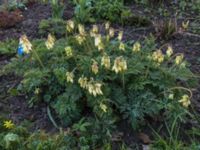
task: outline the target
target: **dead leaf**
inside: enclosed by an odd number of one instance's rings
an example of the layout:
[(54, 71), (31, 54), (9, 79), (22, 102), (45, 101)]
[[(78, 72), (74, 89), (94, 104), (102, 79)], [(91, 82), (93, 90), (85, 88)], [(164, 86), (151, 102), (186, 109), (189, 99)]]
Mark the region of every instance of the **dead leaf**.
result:
[(148, 135), (144, 133), (139, 133), (139, 135), (138, 136), (140, 140), (143, 140), (141, 141), (145, 144), (149, 144), (152, 143), (152, 142)]

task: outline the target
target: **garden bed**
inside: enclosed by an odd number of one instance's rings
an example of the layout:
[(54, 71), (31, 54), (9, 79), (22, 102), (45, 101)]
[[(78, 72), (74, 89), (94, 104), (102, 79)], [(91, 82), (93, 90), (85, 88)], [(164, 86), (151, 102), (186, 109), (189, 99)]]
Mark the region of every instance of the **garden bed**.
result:
[[(186, 31), (182, 31), (182, 22), (189, 19), (191, 24), (199, 17), (197, 13), (187, 10), (182, 13), (182, 17), (177, 18), (177, 26), (178, 30), (166, 37), (160, 36), (163, 31), (157, 30), (158, 26), (161, 24), (162, 20), (169, 18), (173, 20), (177, 16), (174, 16), (176, 9), (167, 3), (165, 8), (169, 13), (165, 19), (160, 13), (159, 11), (154, 8), (147, 10), (145, 9), (146, 7), (140, 4), (133, 3), (129, 3), (128, 6), (135, 15), (140, 17), (145, 16), (150, 22), (150, 24), (143, 26), (135, 24), (133, 25), (129, 25), (118, 23), (113, 23), (113, 27), (117, 30), (123, 30), (124, 32), (123, 41), (129, 41), (131, 40), (136, 41), (144, 40), (152, 34), (157, 38), (155, 40), (158, 47), (167, 44), (171, 44), (175, 53), (183, 53), (186, 60), (191, 64), (190, 68), (196, 76), (200, 76), (200, 34), (191, 28)], [(30, 108), (28, 102), (28, 95), (19, 95), (16, 88), (22, 79), (21, 77), (17, 77), (12, 74), (6, 76), (0, 74), (0, 91), (1, 93), (0, 98), (0, 115), (7, 117), (14, 121), (17, 125), (22, 123), (27, 124), (32, 132), (41, 129), (51, 133), (55, 133), (58, 131), (52, 123), (51, 119), (48, 115), (48, 107), (46, 102), (42, 102)], [(22, 34), (26, 34), (31, 40), (47, 38), (43, 34), (39, 34), (39, 25), (41, 20), (51, 18), (52, 11), (50, 4), (42, 4), (37, 2), (27, 6), (27, 9), (23, 10), (22, 13), (24, 18), (23, 21), (10, 28), (0, 29), (0, 41), (5, 41), (9, 39), (19, 39)], [(149, 126), (143, 127), (142, 131), (132, 130), (129, 124), (123, 121), (119, 123), (117, 130), (114, 134), (116, 136), (113, 143), (118, 140), (118, 138), (126, 144), (135, 146), (139, 149), (144, 149), (145, 144), (149, 145), (152, 141), (148, 138), (152, 138), (152, 132), (149, 132), (150, 128)], [(196, 112), (200, 113), (200, 82), (199, 80), (196, 88), (192, 89), (193, 95), (191, 101)], [(70, 2), (66, 2), (67, 6), (64, 12), (64, 20), (71, 19), (74, 15), (74, 7)], [(3, 67), (10, 62), (11, 58), (15, 57), (12, 51), (12, 55), (0, 54), (0, 67)], [(158, 128), (161, 124), (159, 117), (155, 116), (155, 118), (146, 118), (154, 128)], [(188, 124), (192, 124), (189, 126), (199, 127), (198, 122), (192, 119)], [(103, 29), (102, 21), (101, 19), (97, 24)], [(55, 119), (59, 121), (53, 111), (52, 114)], [(86, 28), (90, 28), (90, 24), (86, 23)], [(119, 149), (118, 144), (114, 144), (117, 150)], [(68, 126), (63, 129), (67, 131)], [(152, 13), (152, 9), (156, 11)], [(17, 47), (13, 47), (17, 51)]]

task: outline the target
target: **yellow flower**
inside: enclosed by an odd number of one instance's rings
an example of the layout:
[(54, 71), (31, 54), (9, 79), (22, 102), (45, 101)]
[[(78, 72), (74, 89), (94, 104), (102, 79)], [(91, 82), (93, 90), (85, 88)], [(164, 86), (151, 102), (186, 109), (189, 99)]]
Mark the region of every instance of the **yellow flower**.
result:
[(153, 60), (159, 62), (157, 63), (162, 63), (164, 60), (164, 56), (161, 50), (158, 50), (154, 52), (152, 58), (153, 56)]
[(183, 62), (184, 55), (182, 54), (178, 56), (176, 56), (175, 61), (176, 66), (177, 65), (181, 64), (182, 60)]
[(105, 112), (107, 112), (107, 106), (105, 104), (101, 103), (100, 104), (100, 108)]
[(169, 94), (168, 98), (172, 100), (173, 98), (174, 100), (174, 94), (170, 93), (172, 94)]
[(119, 49), (123, 51), (125, 51), (125, 47), (124, 43), (120, 42)]
[(66, 73), (67, 81), (67, 82), (72, 83), (73, 83), (74, 76), (73, 72), (68, 72)]
[(191, 104), (190, 99), (188, 95), (183, 95), (181, 100), (178, 101), (185, 107), (188, 108), (189, 105)]
[(39, 94), (40, 92), (40, 88), (36, 88), (34, 92), (34, 94)]
[(173, 50), (171, 46), (168, 46), (166, 53), (169, 58), (173, 53)]
[(93, 63), (91, 67), (93, 73), (96, 74), (98, 73), (98, 63), (94, 60), (93, 59)]
[(118, 40), (121, 41), (123, 37), (123, 31), (120, 31), (118, 35)]
[(102, 58), (101, 61), (101, 65), (105, 67), (106, 69), (110, 69), (111, 64), (110, 61), (110, 57), (105, 54)]
[(105, 28), (107, 31), (110, 27), (110, 22), (106, 22), (105, 24)]
[(185, 22), (183, 20), (182, 25), (182, 26), (184, 30), (187, 30), (189, 26), (189, 22), (191, 21), (187, 20), (189, 21)]
[(68, 32), (72, 32), (73, 31), (75, 26), (74, 21), (70, 20), (68, 20), (67, 23), (66, 28)]
[(115, 33), (115, 32), (114, 28), (110, 28), (109, 31), (109, 35), (110, 37), (114, 37)]
[(89, 93), (96, 97), (98, 95), (103, 95), (103, 93), (101, 89), (102, 84), (100, 83), (94, 82), (93, 78), (91, 78), (91, 79), (87, 85), (87, 89)]
[(10, 120), (6, 121), (4, 121), (3, 125), (6, 129), (10, 129), (14, 128), (14, 123)]
[(119, 57), (117, 57), (114, 62), (114, 65), (112, 69), (114, 71), (117, 73), (126, 71), (127, 69), (127, 64), (125, 59), (121, 56)]
[(85, 41), (85, 37), (81, 35), (76, 35), (75, 37), (77, 41), (80, 45)]
[(73, 55), (71, 46), (67, 46), (66, 48), (65, 46), (65, 51), (67, 56), (69, 57)]
[(79, 86), (83, 88), (86, 89), (88, 84), (88, 80), (87, 77), (82, 76), (82, 77), (79, 78), (78, 83), (81, 85)]
[(46, 42), (45, 43), (45, 44), (47, 48), (48, 49), (52, 49), (55, 43), (55, 38), (50, 34), (48, 34), (48, 37)]
[(99, 35), (95, 35), (95, 39), (94, 37), (95, 43), (94, 41), (96, 48), (97, 46), (99, 51), (100, 51), (104, 49), (104, 45), (102, 41), (102, 40), (100, 33)]
[(86, 32), (85, 31), (85, 27), (83, 25), (79, 24), (78, 25), (78, 30), (80, 34), (80, 35), (85, 36)]
[(28, 54), (28, 52), (29, 54), (32, 49), (32, 45), (28, 39), (26, 35), (22, 35), (20, 38), (20, 45), (21, 43), (24, 50), (24, 52)]
[(98, 26), (97, 25), (93, 25), (92, 32), (96, 34), (97, 34), (99, 30), (98, 31)]
[(101, 42), (102, 44), (102, 39), (100, 33), (98, 36), (97, 34), (94, 38), (95, 43), (94, 41), (95, 45), (95, 46), (99, 46), (100, 44)]
[(103, 95), (103, 93), (101, 89), (102, 84), (100, 83), (95, 83), (94, 86), (97, 94), (99, 95)]
[(133, 46), (133, 47), (132, 51), (135, 52), (139, 52), (141, 49), (141, 44), (138, 42), (136, 42)]

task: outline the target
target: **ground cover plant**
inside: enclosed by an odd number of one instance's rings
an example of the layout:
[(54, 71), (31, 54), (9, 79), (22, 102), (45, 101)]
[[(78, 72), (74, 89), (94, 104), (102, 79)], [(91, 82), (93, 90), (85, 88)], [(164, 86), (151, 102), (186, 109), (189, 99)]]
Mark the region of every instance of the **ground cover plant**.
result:
[[(8, 28), (0, 27), (0, 67), (0, 149), (5, 150), (56, 150), (72, 149), (89, 150), (127, 150), (131, 149), (174, 150), (199, 150), (199, 107), (199, 68), (200, 62), (198, 26), (198, 1), (192, 1), (193, 4), (186, 0), (180, 2), (176, 1), (164, 1), (160, 0), (150, 1), (126, 1), (117, 0), (113, 1), (105, 0), (96, 1), (90, 0), (64, 0), (56, 1), (17, 1), (15, 7), (6, 10), (12, 11), (19, 10), (24, 19)], [(18, 8), (18, 4), (23, 4), (22, 8)]]

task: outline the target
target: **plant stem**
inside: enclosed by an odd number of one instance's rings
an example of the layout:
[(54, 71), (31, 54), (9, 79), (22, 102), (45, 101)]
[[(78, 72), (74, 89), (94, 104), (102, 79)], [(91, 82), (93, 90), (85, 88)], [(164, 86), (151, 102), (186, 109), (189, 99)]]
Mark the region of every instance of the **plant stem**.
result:
[(35, 57), (38, 61), (43, 69), (45, 68), (41, 60), (36, 51), (33, 50), (33, 55), (34, 53)]

